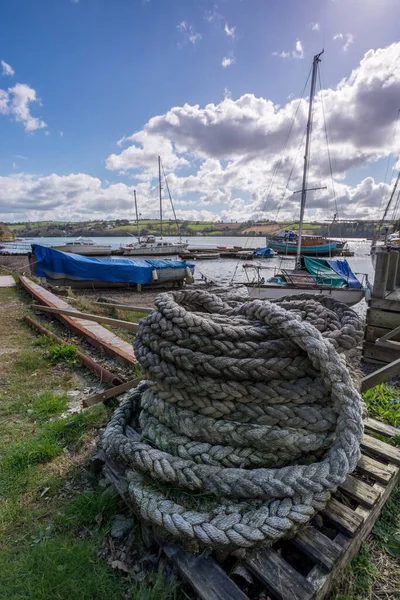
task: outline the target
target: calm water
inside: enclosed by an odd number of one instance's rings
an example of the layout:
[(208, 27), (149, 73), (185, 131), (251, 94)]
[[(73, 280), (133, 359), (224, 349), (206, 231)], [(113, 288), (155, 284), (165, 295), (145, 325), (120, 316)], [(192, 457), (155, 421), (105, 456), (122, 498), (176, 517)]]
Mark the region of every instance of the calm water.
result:
[[(226, 285), (247, 281), (246, 272), (242, 265), (246, 262), (255, 265), (261, 265), (266, 268), (263, 272), (263, 277), (266, 279), (274, 274), (280, 268), (293, 268), (294, 258), (283, 259), (279, 257), (274, 258), (246, 261), (234, 259), (202, 260), (195, 261), (197, 277), (204, 276), (218, 284)], [(265, 246), (264, 238), (246, 237), (231, 237), (213, 236), (201, 237), (194, 236), (183, 238), (188, 241), (190, 247), (214, 248), (218, 246), (241, 246), (245, 248), (255, 248)], [(347, 241), (350, 250), (354, 251), (355, 256), (347, 258), (348, 262), (355, 273), (367, 274), (370, 281), (373, 282), (374, 272), (369, 254), (370, 250), (370, 242), (364, 240), (352, 239)], [(96, 243), (107, 245), (117, 248), (135, 240), (130, 236), (122, 237), (99, 237), (93, 238)], [(29, 242), (47, 245), (59, 245), (71, 239), (67, 237), (51, 238), (31, 238)], [(178, 241), (177, 237), (165, 238), (172, 241)], [(249, 270), (249, 277), (253, 276)]]

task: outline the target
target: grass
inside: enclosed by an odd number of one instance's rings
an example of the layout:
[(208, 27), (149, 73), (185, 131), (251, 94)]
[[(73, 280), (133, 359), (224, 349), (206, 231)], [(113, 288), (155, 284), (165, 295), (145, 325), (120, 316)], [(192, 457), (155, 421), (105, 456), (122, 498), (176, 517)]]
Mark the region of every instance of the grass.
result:
[(370, 416), (378, 419), (383, 422), (394, 426), (400, 429), (400, 390), (391, 387), (387, 384), (381, 384), (364, 393), (364, 397)]
[(77, 355), (77, 351), (76, 347), (72, 344), (65, 343), (63, 344), (56, 344), (52, 346), (49, 350), (49, 357), (52, 362), (67, 362), (75, 360)]
[[(0, 366), (0, 600), (103, 600), (171, 600), (178, 597), (178, 590), (174, 581), (167, 583), (161, 575), (140, 567), (144, 580), (137, 582), (134, 577), (112, 566), (113, 545), (107, 542), (114, 516), (127, 510), (113, 489), (100, 487), (97, 478), (90, 470), (89, 460), (95, 446), (98, 430), (108, 422), (112, 409), (99, 405), (81, 413), (67, 414), (69, 389), (82, 389), (90, 384), (87, 372), (76, 368), (71, 362), (73, 352), (67, 351), (69, 345), (54, 346), (53, 339), (37, 335), (22, 322), (21, 316), (28, 311), (19, 289), (0, 289), (0, 335), (3, 353)], [(57, 361), (50, 360), (49, 353), (57, 357)], [(135, 527), (131, 535), (138, 536)]]

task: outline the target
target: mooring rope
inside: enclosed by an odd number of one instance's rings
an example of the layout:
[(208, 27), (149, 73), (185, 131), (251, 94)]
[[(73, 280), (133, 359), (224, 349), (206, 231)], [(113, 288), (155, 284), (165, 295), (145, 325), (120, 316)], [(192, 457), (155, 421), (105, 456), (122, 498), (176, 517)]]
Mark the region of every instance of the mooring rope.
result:
[[(148, 379), (133, 392), (127, 394), (108, 425), (102, 439), (103, 448), (109, 456), (125, 465), (133, 508), (142, 518), (189, 545), (194, 542), (200, 547), (244, 548), (270, 544), (282, 537), (291, 535), (325, 505), (331, 494), (355, 467), (359, 458), (359, 447), (363, 431), (361, 398), (339, 353), (351, 349), (362, 340), (362, 326), (355, 312), (344, 305), (322, 296), (299, 295), (274, 302), (227, 300), (207, 292), (187, 290), (161, 294), (155, 299), (156, 310), (141, 320), (135, 342), (135, 353)], [(141, 431), (140, 441), (129, 436), (128, 424)], [(205, 495), (203, 511), (192, 500)]]

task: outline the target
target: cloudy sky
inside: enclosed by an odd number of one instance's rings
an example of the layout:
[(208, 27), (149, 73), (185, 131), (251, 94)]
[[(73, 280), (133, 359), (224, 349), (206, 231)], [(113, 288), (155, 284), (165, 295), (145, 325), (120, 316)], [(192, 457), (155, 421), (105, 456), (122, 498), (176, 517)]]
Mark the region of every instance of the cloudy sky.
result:
[(335, 199), (341, 218), (376, 218), (400, 166), (400, 129), (395, 129), (400, 105), (400, 2), (393, 0), (164, 0), (2, 0), (0, 35), (0, 221), (128, 218), (132, 217), (132, 191), (136, 188), (142, 217), (158, 217), (157, 154), (161, 155), (178, 216), (185, 219), (230, 220), (298, 218), (302, 163), (312, 57), (324, 48), (316, 96), (308, 187), (324, 188), (308, 194), (306, 219), (328, 219), (335, 211)]

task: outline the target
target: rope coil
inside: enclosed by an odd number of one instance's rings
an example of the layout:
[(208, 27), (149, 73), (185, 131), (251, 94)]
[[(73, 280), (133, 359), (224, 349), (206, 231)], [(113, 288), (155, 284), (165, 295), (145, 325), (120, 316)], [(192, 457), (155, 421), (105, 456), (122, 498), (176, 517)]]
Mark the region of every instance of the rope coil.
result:
[[(323, 296), (300, 295), (275, 302), (249, 301), (226, 301), (207, 292), (187, 290), (161, 294), (155, 299), (156, 310), (140, 321), (134, 351), (149, 380), (127, 395), (107, 426), (102, 442), (106, 453), (126, 466), (130, 496), (135, 510), (143, 518), (187, 544), (195, 541), (199, 546), (233, 548), (270, 544), (281, 537), (291, 535), (325, 505), (331, 494), (355, 467), (359, 458), (359, 446), (363, 432), (361, 399), (339, 354), (354, 347), (362, 339), (362, 327), (357, 315), (346, 306)], [(203, 510), (191, 510), (191, 499), (198, 494), (208, 496)], [(132, 440), (127, 434), (127, 424), (141, 429), (141, 441)]]

